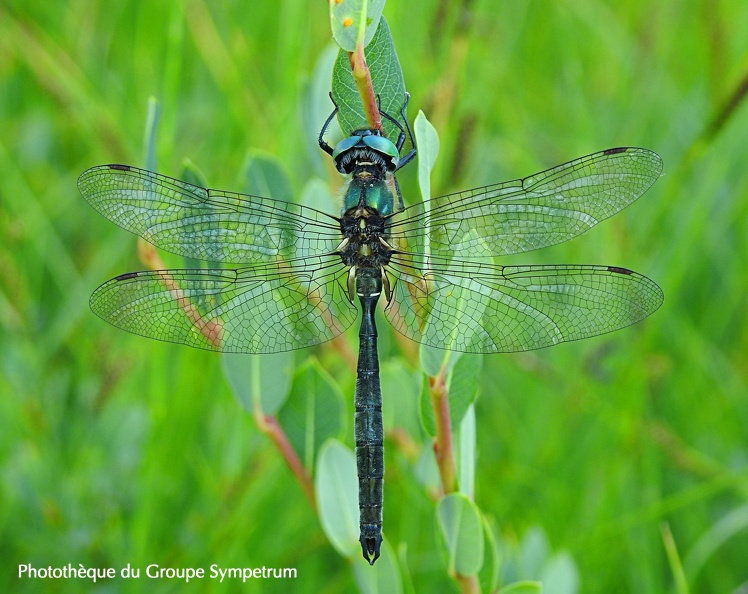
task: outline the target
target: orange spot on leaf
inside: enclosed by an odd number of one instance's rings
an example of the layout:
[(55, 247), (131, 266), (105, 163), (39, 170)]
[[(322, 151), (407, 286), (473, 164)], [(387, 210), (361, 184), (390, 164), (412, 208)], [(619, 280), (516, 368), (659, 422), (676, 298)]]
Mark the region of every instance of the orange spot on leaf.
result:
[(343, 19), (342, 23), (344, 27), (348, 27), (352, 25), (353, 21), (352, 18), (348, 17), (347, 17)]

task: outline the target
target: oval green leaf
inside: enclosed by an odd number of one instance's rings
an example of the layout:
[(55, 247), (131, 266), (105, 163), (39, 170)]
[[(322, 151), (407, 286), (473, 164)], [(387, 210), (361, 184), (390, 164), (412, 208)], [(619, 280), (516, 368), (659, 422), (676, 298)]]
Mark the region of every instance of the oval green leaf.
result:
[(499, 576), (501, 565), (497, 540), (493, 529), (486, 517), (482, 515), (485, 553), (484, 563), (479, 573), (479, 583), (483, 592), (496, 592), (499, 582)]
[(453, 493), (444, 497), (437, 505), (437, 516), (439, 525), (447, 547), (449, 559), (449, 571), (458, 573), (465, 576), (476, 575), (482, 567), (484, 554), (482, 526), (480, 514), (474, 503), (462, 493)]
[(459, 425), (458, 442), (458, 482), (460, 492), (464, 494), (472, 500), (474, 496), (475, 470), (476, 456), (476, 431), (475, 410), (471, 403), (467, 409)]
[(345, 409), (343, 397), (335, 381), (321, 367), (316, 359), (312, 357), (307, 362), (297, 369), (289, 396), (277, 415), (278, 419), (294, 449), (307, 469), (312, 469), (315, 455), (323, 442), (329, 438), (339, 436), (345, 424)]
[(329, 10), (332, 33), (335, 40), (343, 51), (353, 52), (360, 40), (365, 48), (371, 41), (378, 26), (386, 0), (329, 0)]
[(257, 150), (249, 151), (242, 170), (243, 181), (242, 186), (244, 193), (286, 201), (293, 201), (294, 195), (289, 178), (281, 161), (273, 155)]
[(413, 438), (419, 437), (418, 414), (419, 381), (417, 376), (409, 370), (402, 359), (391, 359), (384, 362), (381, 366), (380, 374), (383, 402), (383, 414), (384, 426), (386, 431), (396, 427), (403, 429)]
[(450, 413), (454, 423), (461, 423), (469, 406), (475, 402), (480, 381), (482, 366), (483, 356), (479, 354), (466, 354), (456, 362), (447, 380), (449, 396)]
[(335, 439), (330, 439), (323, 444), (319, 452), (315, 482), (315, 488), (321, 525), (329, 541), (341, 555), (347, 558), (353, 558), (360, 555), (359, 535), (357, 471), (353, 452)]
[(563, 551), (554, 555), (544, 566), (540, 578), (541, 582), (545, 585), (544, 589), (547, 594), (577, 594), (579, 587), (579, 572), (573, 559), (568, 552)]
[(222, 354), (221, 359), (225, 376), (234, 395), (242, 407), (250, 413), (254, 415), (254, 403), (259, 400), (261, 411), (267, 415), (274, 415), (284, 403), (289, 394), (293, 372), (294, 359), (291, 351), (281, 353), (258, 356), (239, 354)]
[(437, 158), (440, 146), (438, 134), (436, 130), (420, 109), (414, 123), (414, 132), (418, 149), (418, 180), (423, 202), (431, 199), (430, 180), (430, 176)]

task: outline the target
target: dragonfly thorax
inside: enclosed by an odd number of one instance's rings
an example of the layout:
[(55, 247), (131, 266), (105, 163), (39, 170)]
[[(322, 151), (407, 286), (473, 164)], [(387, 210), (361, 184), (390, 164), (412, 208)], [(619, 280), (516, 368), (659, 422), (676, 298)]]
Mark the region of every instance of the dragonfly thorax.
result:
[(348, 266), (360, 268), (381, 268), (389, 263), (393, 250), (386, 240), (386, 218), (380, 215), (377, 210), (364, 206), (358, 206), (347, 211), (341, 219), (340, 226), (344, 239), (339, 249), (342, 261)]
[(346, 190), (344, 197), (343, 214), (361, 205), (377, 211), (381, 216), (388, 216), (394, 212), (395, 198), (387, 182), (389, 174), (380, 164), (365, 161), (356, 164), (352, 178)]
[[(388, 219), (382, 215), (375, 209), (361, 203), (347, 210), (340, 219), (340, 228), (344, 238), (338, 249), (341, 258), (344, 264), (350, 268), (349, 283), (349, 298), (353, 300), (353, 288), (354, 282), (363, 272), (367, 276), (373, 276), (380, 277), (384, 276), (384, 267), (389, 263), (393, 253), (393, 249), (387, 241), (387, 227)], [(389, 287), (387, 287), (387, 297), (389, 301)]]

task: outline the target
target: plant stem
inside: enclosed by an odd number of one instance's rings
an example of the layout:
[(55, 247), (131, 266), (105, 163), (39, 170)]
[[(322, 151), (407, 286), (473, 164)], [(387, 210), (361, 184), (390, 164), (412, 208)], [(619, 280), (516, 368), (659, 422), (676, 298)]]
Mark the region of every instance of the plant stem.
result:
[(456, 477), (453, 442), (453, 438), (448, 400), (448, 392), (444, 379), (443, 369), (437, 376), (429, 378), (429, 388), (431, 401), (434, 412), (436, 435), (434, 443), (434, 451), (442, 482), (443, 489), (446, 494), (456, 491)]
[(361, 98), (364, 113), (366, 117), (368, 126), (373, 129), (382, 130), (382, 124), (369, 68), (365, 60), (363, 40), (360, 40), (354, 52), (349, 52), (348, 55), (353, 77)]
[(254, 413), (255, 421), (259, 430), (264, 434), (270, 438), (282, 455), (287, 465), (296, 478), (300, 485), (313, 510), (317, 512), (316, 500), (312, 480), (309, 474), (304, 467), (297, 455), (281, 426), (273, 415), (265, 415), (261, 409), (257, 401), (254, 406)]

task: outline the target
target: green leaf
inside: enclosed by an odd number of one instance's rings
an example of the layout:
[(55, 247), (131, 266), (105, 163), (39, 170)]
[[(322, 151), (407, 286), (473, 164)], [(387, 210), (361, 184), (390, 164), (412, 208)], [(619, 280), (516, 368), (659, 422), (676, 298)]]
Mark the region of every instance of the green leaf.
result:
[(332, 34), (341, 49), (350, 52), (354, 51), (359, 40), (362, 39), (364, 47), (368, 46), (377, 29), (386, 0), (345, 0), (338, 2), (333, 0), (329, 3)]
[(293, 353), (289, 351), (276, 354), (271, 354), (259, 356), (238, 354), (222, 354), (221, 358), (225, 375), (234, 395), (242, 407), (250, 413), (254, 413), (254, 402), (259, 398), (261, 409), (265, 415), (274, 415), (284, 403), (289, 394), (293, 372), (294, 361)]
[(430, 394), (430, 387), (428, 381), (428, 377), (424, 374), (421, 386), (419, 401), (419, 415), (424, 429), (429, 436), (434, 437), (436, 436), (434, 414)]
[(540, 580), (544, 585), (545, 594), (577, 594), (579, 587), (579, 574), (576, 566), (570, 554), (566, 552), (559, 552), (552, 557), (544, 566), (540, 576)]
[[(437, 132), (420, 109), (414, 123), (414, 131), (419, 149), (418, 168), (418, 179), (423, 201), (430, 200), (430, 175), (437, 157), (439, 149), (439, 141)], [(443, 369), (443, 373), (447, 374), (460, 358), (462, 353), (455, 351), (447, 351), (422, 344), (420, 348), (420, 360), (422, 368), (427, 375), (434, 377)], [(423, 247), (428, 252), (428, 244)]]
[[(299, 104), (299, 115), (303, 137), (303, 147), (311, 163), (312, 170), (318, 177), (323, 178), (328, 175), (324, 165), (325, 153), (318, 147), (318, 137), (324, 123), (332, 111), (329, 95), (332, 72), (338, 53), (338, 49), (334, 44), (330, 44), (320, 55), (316, 63), (311, 78), (303, 83)], [(327, 134), (329, 138), (340, 138), (341, 134), (335, 117), (331, 122)]]
[(207, 179), (202, 171), (189, 159), (184, 159), (182, 163), (182, 171), (180, 179), (197, 186), (206, 187), (208, 186)]
[(243, 182), (242, 187), (244, 192), (253, 195), (287, 201), (293, 201), (294, 195), (290, 181), (280, 160), (270, 154), (255, 150), (249, 151), (242, 172)]
[(483, 565), (484, 549), (481, 516), (476, 506), (471, 500), (461, 493), (453, 493), (444, 497), (437, 505), (437, 516), (439, 525), (447, 546), (449, 558), (449, 570), (467, 576), (476, 575)]
[(440, 146), (438, 134), (436, 130), (420, 109), (414, 123), (414, 132), (418, 149), (418, 180), (423, 201), (431, 199), (430, 180), (430, 176), (437, 158)]
[(666, 521), (660, 524), (660, 530), (666, 555), (667, 557), (674, 583), (674, 591), (678, 594), (689, 594), (688, 582), (686, 578), (684, 569), (680, 554), (676, 543), (669, 525)]
[(458, 465), (459, 477), (458, 482), (460, 492), (472, 499), (474, 498), (475, 469), (476, 457), (476, 433), (475, 410), (471, 403), (459, 424), (458, 441)]
[(543, 592), (543, 583), (532, 581), (522, 581), (520, 582), (515, 582), (501, 588), (501, 594), (539, 594)]
[(529, 529), (522, 539), (519, 562), (521, 575), (530, 576), (539, 576), (546, 561), (548, 559), (550, 550), (546, 535), (540, 527), (534, 526)]
[(403, 593), (402, 580), (394, 551), (385, 537), (382, 544), (380, 557), (372, 567), (361, 557), (360, 552), (353, 566), (355, 579), (360, 591), (365, 594), (399, 594)]
[(156, 144), (157, 130), (160, 117), (160, 105), (158, 101), (155, 97), (151, 96), (148, 100), (148, 109), (145, 129), (144, 140), (145, 169), (152, 171), (156, 171), (157, 163), (157, 153)]
[(447, 379), (447, 385), (449, 396), (450, 415), (454, 423), (460, 423), (469, 407), (476, 400), (482, 367), (483, 356), (479, 354), (470, 354), (462, 357), (457, 361)]
[(419, 349), (420, 364), (425, 374), (431, 377), (435, 377), (442, 372), (446, 374), (451, 370), (464, 353), (457, 351), (449, 351), (422, 344)]
[(479, 580), (482, 592), (495, 592), (499, 582), (499, 575), (501, 567), (498, 545), (494, 531), (485, 516), (481, 515), (483, 527), (484, 543), (484, 547), (486, 552), (484, 562), (479, 574)]
[(288, 399), (278, 413), (278, 421), (284, 429), (292, 445), (307, 469), (312, 469), (315, 454), (323, 442), (329, 438), (339, 436), (345, 424), (345, 409), (343, 397), (335, 381), (321, 367), (315, 357), (311, 357), (308, 361), (297, 369)]
[(353, 452), (335, 439), (330, 439), (323, 444), (319, 451), (315, 481), (315, 488), (321, 524), (328, 539), (336, 550), (344, 557), (351, 558), (360, 554), (359, 536), (357, 471)]
[(424, 447), (420, 450), (418, 458), (413, 466), (413, 474), (421, 485), (423, 486), (425, 491), (434, 493), (438, 492), (441, 487), (441, 477), (437, 463), (431, 447)]
[[(398, 121), (404, 127), (400, 113), (405, 102), (405, 85), (403, 75), (386, 20), (383, 16), (375, 36), (365, 50), (365, 58), (371, 74), (374, 93), (379, 99), (379, 109)], [(354, 130), (368, 128), (359, 93), (352, 75), (348, 54), (341, 49), (333, 69), (332, 86), (332, 97), (339, 109), (337, 117), (343, 134), (348, 136)], [(385, 136), (394, 142), (399, 138), (400, 130), (396, 125), (383, 117), (382, 122)]]
[(300, 204), (325, 212), (332, 212), (334, 209), (332, 204), (336, 204), (330, 191), (329, 185), (318, 178), (310, 178), (302, 189), (300, 200)]
[[(461, 422), (468, 408), (476, 399), (482, 365), (482, 355), (465, 355), (461, 353), (432, 348), (426, 348), (422, 345), (420, 350), (421, 358), (421, 365), (425, 374), (430, 377), (439, 375), (442, 364), (447, 371), (446, 384), (448, 391), (450, 418), (453, 427)], [(435, 436), (435, 428), (429, 388), (428, 378), (424, 376), (419, 401), (419, 411), (423, 427), (430, 436)]]
[(417, 438), (420, 433), (418, 422), (419, 377), (409, 370), (402, 359), (390, 359), (381, 364), (380, 377), (383, 400), (383, 408), (384, 425), (386, 430), (396, 427), (403, 429), (413, 438)]

